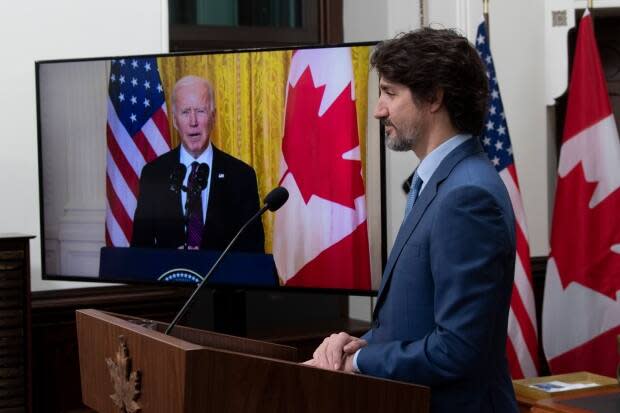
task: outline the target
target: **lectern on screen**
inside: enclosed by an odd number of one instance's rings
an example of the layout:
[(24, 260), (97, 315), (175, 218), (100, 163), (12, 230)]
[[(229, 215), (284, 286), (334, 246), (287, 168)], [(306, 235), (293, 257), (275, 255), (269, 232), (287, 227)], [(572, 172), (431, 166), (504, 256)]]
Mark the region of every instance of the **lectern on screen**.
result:
[[(209, 280), (209, 285), (246, 288), (338, 291), (371, 296), (378, 289), (384, 251), (382, 215), (382, 140), (372, 110), (377, 97), (377, 76), (368, 67), (373, 44), (348, 44), (326, 47), (248, 50), (40, 61), (36, 63), (43, 274), (44, 279), (104, 282), (199, 282), (247, 215), (257, 211), (268, 191), (278, 186), (286, 187), (291, 197), (279, 211), (261, 216), (262, 238), (256, 236), (256, 226), (249, 226)], [(183, 165), (182, 156), (190, 156), (210, 167), (204, 170), (197, 196), (190, 181), (191, 169)], [(200, 92), (206, 79), (210, 93)], [(203, 132), (210, 143), (201, 146)], [(192, 237), (197, 233), (202, 236), (196, 244)], [(186, 104), (193, 97), (199, 102)]]

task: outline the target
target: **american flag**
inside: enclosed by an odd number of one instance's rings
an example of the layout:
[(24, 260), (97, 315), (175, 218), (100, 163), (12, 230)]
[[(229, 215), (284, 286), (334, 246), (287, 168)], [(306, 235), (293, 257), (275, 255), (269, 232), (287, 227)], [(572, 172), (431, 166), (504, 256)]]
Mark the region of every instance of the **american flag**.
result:
[(484, 20), (478, 27), (476, 41), (476, 48), (484, 63), (489, 81), (490, 101), (481, 140), (486, 153), (498, 172), (508, 191), (516, 217), (517, 245), (514, 280), (508, 324), (507, 354), (512, 378), (517, 379), (538, 375), (538, 343), (535, 307), (526, 222), (506, 119), (490, 49)]
[(107, 208), (106, 215), (106, 246), (128, 246), (131, 240), (133, 220), (138, 195), (140, 174), (143, 166), (160, 155), (170, 150), (171, 144), (164, 92), (155, 58), (129, 58), (112, 60), (109, 81), (107, 128), (107, 156), (106, 179)]

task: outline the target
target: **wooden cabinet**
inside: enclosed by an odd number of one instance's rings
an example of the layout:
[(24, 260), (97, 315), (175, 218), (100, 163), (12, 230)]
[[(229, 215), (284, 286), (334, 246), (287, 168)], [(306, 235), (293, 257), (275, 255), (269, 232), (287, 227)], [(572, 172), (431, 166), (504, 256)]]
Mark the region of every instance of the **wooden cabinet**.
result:
[(31, 372), (30, 296), (29, 240), (31, 236), (15, 234), (0, 234), (0, 413), (31, 412)]

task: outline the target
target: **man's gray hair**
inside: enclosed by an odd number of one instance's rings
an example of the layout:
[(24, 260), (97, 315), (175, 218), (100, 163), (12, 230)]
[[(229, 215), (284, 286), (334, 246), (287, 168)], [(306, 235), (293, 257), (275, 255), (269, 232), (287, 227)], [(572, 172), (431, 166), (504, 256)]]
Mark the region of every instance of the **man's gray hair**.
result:
[(212, 115), (216, 108), (212, 84), (206, 79), (202, 77), (193, 75), (187, 75), (178, 80), (175, 84), (172, 93), (172, 101), (173, 113), (175, 113), (177, 87), (184, 86), (195, 84), (200, 84), (204, 86), (207, 90), (209, 103), (209, 111)]

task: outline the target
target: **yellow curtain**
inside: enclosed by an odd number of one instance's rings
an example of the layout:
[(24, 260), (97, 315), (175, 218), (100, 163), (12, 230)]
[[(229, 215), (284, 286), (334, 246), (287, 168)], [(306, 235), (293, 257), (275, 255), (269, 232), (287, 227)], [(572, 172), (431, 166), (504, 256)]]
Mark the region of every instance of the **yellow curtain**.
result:
[[(172, 91), (176, 81), (187, 74), (208, 78), (213, 85), (217, 111), (214, 129), (211, 137), (213, 144), (222, 150), (252, 166), (257, 174), (260, 199), (278, 184), (288, 71), (292, 52), (287, 51), (254, 52), (158, 57), (158, 65), (165, 93), (173, 148), (179, 144), (180, 138), (173, 126), (172, 103)], [(363, 46), (352, 48), (358, 128), (362, 153), (362, 161), (364, 165), (367, 109), (368, 60), (369, 47)], [(272, 252), (273, 214), (264, 214), (263, 219), (266, 252)]]
[(358, 46), (351, 48), (352, 61), (354, 76), (357, 120), (358, 128), (358, 133), (360, 141), (360, 148), (364, 180), (366, 175), (366, 148), (367, 128), (368, 104), (368, 87), (369, 65), (369, 59), (371, 47), (367, 46)]

